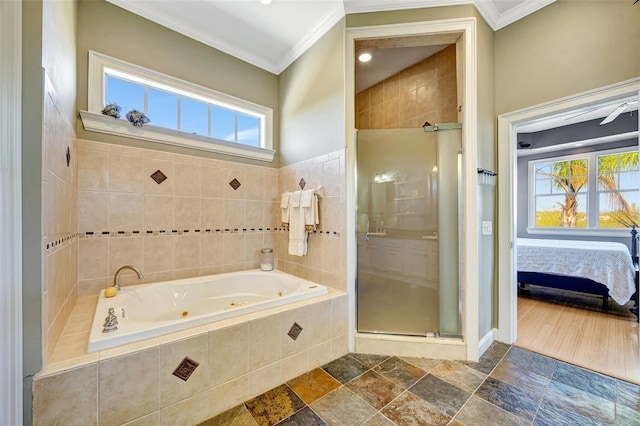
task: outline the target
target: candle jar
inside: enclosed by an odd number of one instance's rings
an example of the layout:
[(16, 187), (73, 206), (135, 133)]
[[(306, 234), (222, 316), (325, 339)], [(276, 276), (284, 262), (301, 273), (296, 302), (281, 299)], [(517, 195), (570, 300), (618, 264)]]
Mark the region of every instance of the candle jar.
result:
[(271, 248), (263, 248), (262, 250), (261, 248), (260, 269), (263, 271), (269, 271), (273, 270), (273, 249)]

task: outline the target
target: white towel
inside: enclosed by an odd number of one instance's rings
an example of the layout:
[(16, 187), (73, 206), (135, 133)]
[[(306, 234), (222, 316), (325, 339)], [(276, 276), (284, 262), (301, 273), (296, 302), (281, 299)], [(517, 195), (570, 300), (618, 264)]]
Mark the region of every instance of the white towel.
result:
[(305, 229), (308, 231), (315, 231), (316, 227), (319, 223), (318, 206), (318, 198), (316, 194), (312, 192), (311, 201), (309, 207), (304, 207), (304, 211)]
[(305, 229), (305, 209), (300, 207), (293, 207), (292, 205), (290, 213), (289, 240), (289, 246), (288, 251), (290, 255), (302, 256), (307, 254), (307, 233)]
[(300, 203), (301, 199), (302, 191), (295, 191), (292, 195), (292, 196), (290, 200), (290, 206), (295, 208), (296, 207), (300, 207)]
[(281, 210), (281, 217), (282, 227), (284, 228), (288, 227), (290, 219), (290, 200), (292, 196), (292, 192), (286, 192), (282, 195), (281, 206), (280, 204)]
[(314, 198), (315, 194), (315, 190), (303, 190), (301, 196), (301, 207), (303, 207), (307, 208), (312, 206), (312, 199)]

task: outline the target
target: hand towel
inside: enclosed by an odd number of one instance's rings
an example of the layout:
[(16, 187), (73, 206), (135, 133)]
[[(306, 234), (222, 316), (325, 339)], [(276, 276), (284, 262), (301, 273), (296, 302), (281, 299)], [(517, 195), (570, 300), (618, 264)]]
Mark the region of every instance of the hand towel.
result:
[(281, 203), (280, 208), (281, 206), (281, 227), (285, 229), (289, 227), (290, 215), (290, 200), (292, 196), (292, 192), (285, 192), (282, 196)]
[(290, 213), (289, 240), (289, 244), (288, 251), (290, 255), (302, 256), (307, 254), (307, 233), (305, 229), (305, 209), (300, 207), (293, 207), (292, 205)]
[(301, 199), (302, 191), (295, 191), (290, 199), (290, 204), (292, 208), (300, 207), (300, 203)]
[(312, 200), (315, 195), (315, 189), (311, 190), (306, 190), (302, 191), (301, 198), (301, 207), (307, 208), (312, 206)]
[(315, 192), (315, 190), (309, 190), (308, 203), (306, 203), (306, 195), (307, 191), (304, 191), (302, 195), (302, 204), (304, 211), (304, 219), (305, 229), (310, 232), (316, 231), (316, 226), (319, 222), (318, 211), (318, 197)]

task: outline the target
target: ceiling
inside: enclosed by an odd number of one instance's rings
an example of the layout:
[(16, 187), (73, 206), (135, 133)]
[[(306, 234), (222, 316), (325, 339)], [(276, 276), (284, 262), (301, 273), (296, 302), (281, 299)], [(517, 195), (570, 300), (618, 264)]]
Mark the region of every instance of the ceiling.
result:
[(271, 4), (265, 5), (258, 0), (106, 0), (118, 6), (275, 74), (279, 74), (309, 48), (341, 19), (347, 14), (465, 4), (474, 4), (489, 25), (497, 30), (555, 1), (551, 0), (273, 0)]
[(585, 104), (578, 108), (558, 113), (551, 116), (543, 117), (537, 120), (522, 124), (517, 126), (517, 133), (531, 133), (560, 127), (597, 119), (603, 119), (611, 114), (620, 106), (626, 103), (630, 104), (619, 113), (627, 113), (637, 111), (639, 106), (638, 95), (630, 95), (610, 99), (594, 104)]

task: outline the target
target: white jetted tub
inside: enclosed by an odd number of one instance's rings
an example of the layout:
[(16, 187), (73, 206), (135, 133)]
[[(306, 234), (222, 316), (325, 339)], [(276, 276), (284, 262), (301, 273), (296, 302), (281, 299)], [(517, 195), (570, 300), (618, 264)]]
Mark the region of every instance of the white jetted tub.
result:
[[(122, 287), (115, 297), (106, 298), (102, 289), (98, 302), (91, 330), (87, 352), (93, 352), (166, 334), (209, 323), (322, 295), (327, 294), (327, 287), (278, 271), (269, 271), (251, 270), (140, 285)], [(109, 308), (113, 308), (118, 321), (117, 330), (107, 333), (102, 332)]]

